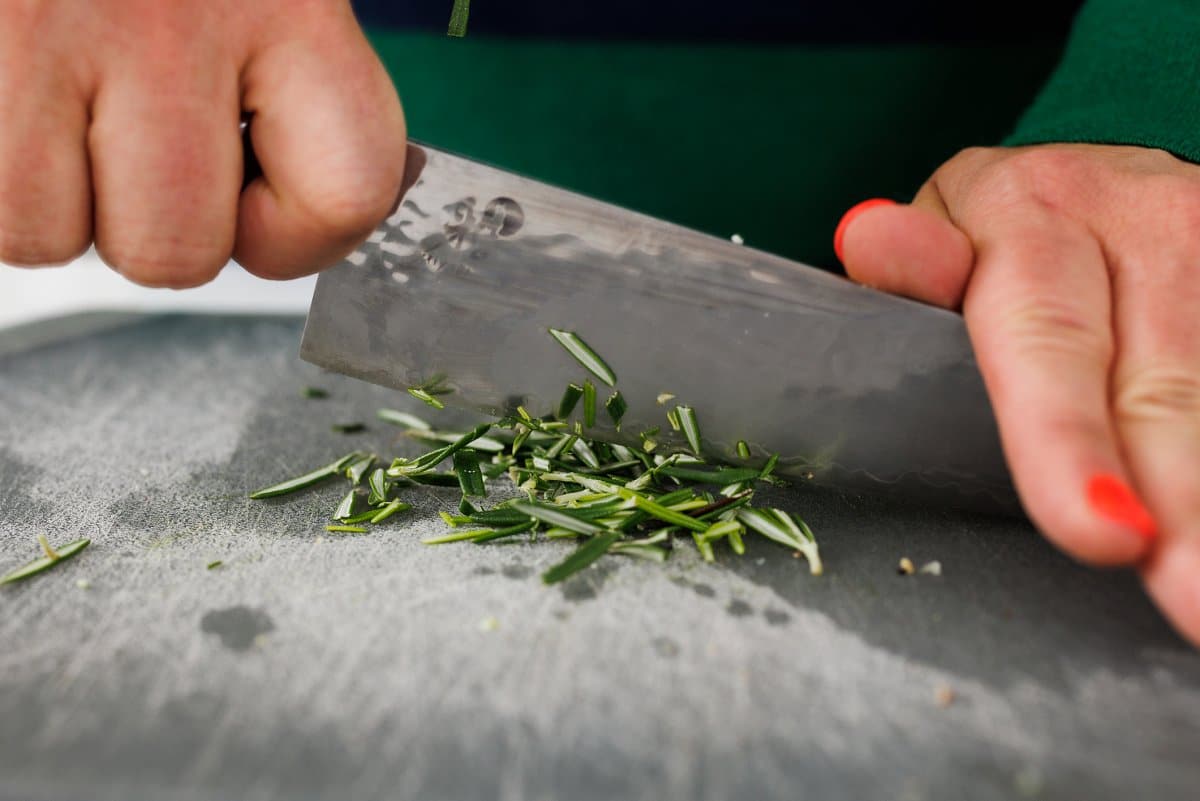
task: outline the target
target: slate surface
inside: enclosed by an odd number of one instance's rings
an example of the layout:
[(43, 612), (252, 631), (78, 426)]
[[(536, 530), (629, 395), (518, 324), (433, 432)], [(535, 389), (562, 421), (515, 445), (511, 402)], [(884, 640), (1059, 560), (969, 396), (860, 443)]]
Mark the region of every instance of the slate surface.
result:
[[(380, 423), (358, 436), (333, 434), (329, 423), (365, 419), (382, 405), (413, 408), (395, 393), (323, 374), (295, 358), (301, 323), (292, 319), (171, 317), (147, 319), (33, 348), (0, 348), (0, 569), (32, 559), (39, 530), (58, 543), (88, 535), (94, 545), (73, 561), (25, 585), (0, 589), (0, 799), (568, 799), (1194, 799), (1200, 780), (1200, 657), (1169, 631), (1129, 574), (1084, 570), (1055, 553), (1023, 522), (912, 508), (797, 489), (774, 492), (775, 503), (802, 512), (820, 537), (828, 573), (815, 578), (782, 548), (752, 543), (749, 555), (706, 566), (681, 547), (665, 566), (612, 557), (558, 589), (542, 587), (537, 574), (568, 551), (562, 543), (424, 547), (419, 537), (443, 529), (435, 511), (455, 505), (454, 493), (418, 492), (408, 517), (367, 537), (337, 538), (321, 531), (339, 486), (265, 504), (246, 500), (245, 491), (365, 446), (391, 453), (411, 446)], [(942, 562), (944, 575), (898, 576), (894, 565), (902, 556)], [(330, 400), (305, 400), (299, 390), (310, 383), (329, 388)], [(946, 687), (954, 691), (948, 708), (936, 701)]]

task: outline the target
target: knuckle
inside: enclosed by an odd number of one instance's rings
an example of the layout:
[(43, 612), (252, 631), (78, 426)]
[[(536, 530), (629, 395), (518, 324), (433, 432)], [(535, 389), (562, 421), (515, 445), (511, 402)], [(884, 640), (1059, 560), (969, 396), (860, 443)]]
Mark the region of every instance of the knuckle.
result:
[(368, 174), (359, 179), (347, 178), (343, 173), (343, 179), (321, 192), (306, 199), (303, 203), (305, 214), (318, 232), (331, 238), (339, 238), (365, 236), (377, 227), (390, 213), (399, 191), (399, 182), (393, 183)]
[(1087, 312), (1066, 300), (1044, 297), (1033, 297), (1017, 301), (996, 321), (1016, 352), (1013, 357), (1036, 356), (1051, 354), (1077, 359), (1103, 359), (1106, 364), (1111, 360), (1114, 348), (1111, 331), (1107, 327), (1096, 325)]
[(1033, 199), (1051, 208), (1059, 206), (1062, 198), (1078, 197), (1081, 189), (1087, 182), (1091, 166), (1084, 155), (1069, 149), (1050, 147), (1034, 147), (1015, 151), (1006, 158), (994, 162), (983, 169), (981, 179), (989, 192), (1006, 199)]
[(1119, 420), (1126, 422), (1165, 422), (1185, 420), (1200, 425), (1200, 370), (1161, 365), (1143, 369), (1130, 374), (1120, 381), (1114, 393), (1114, 410)]
[(201, 246), (176, 243), (161, 243), (135, 247), (107, 244), (98, 244), (97, 249), (103, 260), (124, 277), (135, 284), (151, 288), (184, 289), (200, 286), (213, 280), (228, 260), (228, 255), (210, 246)]

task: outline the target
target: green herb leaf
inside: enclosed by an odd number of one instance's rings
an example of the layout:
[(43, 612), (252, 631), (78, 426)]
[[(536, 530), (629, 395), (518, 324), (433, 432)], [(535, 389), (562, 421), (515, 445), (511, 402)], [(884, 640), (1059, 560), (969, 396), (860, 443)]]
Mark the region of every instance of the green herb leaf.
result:
[(549, 329), (549, 333), (585, 368), (607, 385), (611, 387), (615, 386), (617, 379), (616, 375), (598, 354), (593, 350), (576, 333), (555, 329)]
[(375, 463), (377, 457), (372, 454), (351, 463), (345, 468), (345, 475), (355, 487), (361, 484), (363, 478)]
[(704, 532), (708, 527), (705, 523), (683, 513), (669, 508), (642, 495), (625, 490), (621, 490), (622, 497), (631, 497), (637, 508), (660, 520), (698, 532)]
[(700, 455), (702, 445), (700, 432), (695, 413), (692, 407), (688, 406), (677, 406), (676, 410), (679, 422), (692, 450), (696, 455)]
[(469, 4), (470, 0), (454, 0), (454, 3), (448, 28), (448, 35), (454, 37), (465, 37), (467, 31), (467, 27), (469, 15)]
[(216, 560), (211, 562), (206, 565), (206, 570), (213, 570), (222, 566), (224, 561), (220, 560)]
[(486, 496), (486, 489), (484, 479), (480, 467), (479, 456), (477, 452), (468, 447), (453, 453), (453, 463), (454, 471), (458, 476), (461, 488), (464, 496), (477, 497)]
[(684, 480), (715, 485), (724, 485), (754, 480), (759, 477), (761, 471), (748, 468), (715, 468), (683, 466), (676, 464), (662, 466), (659, 472), (665, 475)]
[(743, 440), (739, 440), (736, 445), (736, 452), (739, 458), (748, 459), (751, 457), (751, 451), (748, 444)]
[(368, 481), (369, 494), (367, 501), (370, 506), (377, 506), (386, 502), (388, 493), (386, 471), (382, 468), (378, 468), (370, 474)]
[(333, 517), (336, 520), (344, 521), (355, 513), (353, 509), (359, 494), (352, 488), (339, 505)]
[(389, 409), (379, 409), (376, 414), (377, 418), (384, 422), (406, 428), (417, 430), (431, 430), (431, 425), (419, 417), (402, 411)]
[(407, 390), (410, 395), (419, 400), (436, 409), (441, 410), (445, 408), (445, 404), (439, 399), (424, 389), (414, 387)]
[[(47, 555), (31, 562), (7, 574), (0, 578), (0, 585), (4, 585), (17, 582), (26, 579), (43, 572), (76, 555), (90, 544), (90, 539), (80, 539), (56, 549), (48, 549), (53, 556)], [(47, 550), (48, 542), (42, 547)], [(39, 538), (44, 541), (44, 537)]]
[(438, 537), (421, 540), (423, 544), (431, 545), (435, 545), (472, 540), (476, 537), (486, 533), (490, 533), (490, 529), (477, 530), (468, 530), (458, 531)]
[(526, 520), (525, 522), (516, 524), (502, 529), (482, 533), (471, 539), (476, 543), (484, 543), (513, 536), (533, 529), (537, 523), (533, 520)]
[(368, 533), (368, 529), (360, 526), (346, 525), (329, 525), (325, 527), (327, 532), (334, 533), (357, 534), (364, 534)]
[(249, 497), (256, 500), (274, 497), (291, 493), (306, 488), (338, 474), (346, 467), (347, 463), (361, 457), (361, 453), (355, 452), (331, 464), (313, 471), (309, 473), (251, 493)]
[(596, 389), (594, 384), (589, 380), (585, 380), (583, 387), (583, 425), (588, 428), (594, 427), (596, 419)]
[(606, 528), (568, 510), (527, 502), (513, 502), (511, 508), (549, 525), (588, 535), (601, 534)]
[(361, 422), (351, 422), (347, 423), (338, 423), (331, 426), (333, 433), (350, 434), (360, 433), (366, 430), (366, 425)]
[(394, 500), (389, 503), (376, 512), (374, 516), (370, 518), (371, 525), (377, 525), (383, 522), (398, 512), (406, 511), (412, 508), (410, 504), (404, 503), (398, 500)]
[(568, 385), (558, 406), (556, 417), (560, 420), (566, 420), (574, 410), (583, 393), (583, 387), (573, 383)]
[(621, 421), (628, 408), (627, 403), (619, 391), (615, 391), (605, 402), (605, 408), (613, 422), (617, 431), (620, 431)]
[(309, 386), (311, 387), (305, 387), (302, 393), (305, 398), (312, 399), (324, 399), (329, 397), (329, 393), (322, 388)]
[(560, 582), (589, 566), (608, 552), (621, 536), (620, 532), (609, 532), (599, 534), (588, 540), (562, 562), (546, 571), (542, 576), (543, 582), (549, 585)]

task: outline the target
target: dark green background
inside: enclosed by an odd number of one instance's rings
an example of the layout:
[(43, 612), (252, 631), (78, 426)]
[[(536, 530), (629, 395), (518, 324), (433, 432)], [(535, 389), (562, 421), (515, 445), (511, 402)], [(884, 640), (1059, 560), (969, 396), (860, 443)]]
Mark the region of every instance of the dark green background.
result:
[(400, 90), (412, 137), (721, 236), (742, 233), (748, 244), (822, 266), (834, 263), (830, 236), (842, 212), (860, 199), (879, 195), (906, 200), (937, 165), (966, 145), (995, 143), (1006, 135), (1054, 66), (1059, 49), (1056, 45), (922, 46), (814, 48), (810, 46), (569, 43), (375, 32), (370, 36)]

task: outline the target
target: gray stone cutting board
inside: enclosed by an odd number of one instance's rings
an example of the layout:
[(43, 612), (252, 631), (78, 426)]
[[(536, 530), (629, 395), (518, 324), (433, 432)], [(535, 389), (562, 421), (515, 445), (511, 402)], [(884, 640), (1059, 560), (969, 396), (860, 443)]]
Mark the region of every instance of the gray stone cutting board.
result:
[[(611, 557), (559, 588), (542, 587), (537, 575), (570, 549), (562, 543), (424, 547), (418, 539), (443, 528), (435, 512), (455, 506), (455, 492), (414, 492), (415, 510), (394, 526), (346, 539), (322, 532), (342, 489), (335, 485), (278, 501), (251, 503), (245, 492), (362, 447), (391, 453), (414, 446), (371, 418), (381, 405), (433, 413), (392, 392), (323, 374), (296, 359), (300, 321), (268, 318), (164, 317), (118, 321), (93, 332), (71, 320), (0, 338), (0, 570), (33, 558), (38, 531), (58, 542), (89, 536), (94, 544), (76, 559), (25, 585), (0, 589), (0, 800), (13, 801), (107, 799), (647, 799), (1196, 799), (1200, 788), (1200, 657), (1168, 629), (1127, 572), (1092, 572), (1062, 558), (1024, 523), (799, 490), (774, 491), (774, 503), (803, 513), (820, 538), (828, 572), (817, 578), (781, 547), (752, 543), (748, 556), (706, 565), (682, 547), (665, 566)], [(943, 564), (943, 576), (896, 574), (901, 556)], [(335, 435), (331, 422), (369, 420), (362, 435)], [(328, 387), (330, 400), (305, 400), (302, 386)]]

